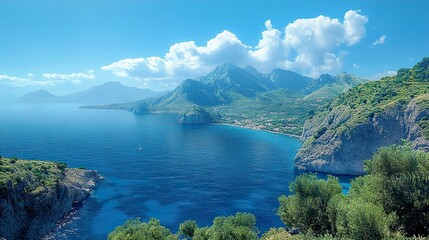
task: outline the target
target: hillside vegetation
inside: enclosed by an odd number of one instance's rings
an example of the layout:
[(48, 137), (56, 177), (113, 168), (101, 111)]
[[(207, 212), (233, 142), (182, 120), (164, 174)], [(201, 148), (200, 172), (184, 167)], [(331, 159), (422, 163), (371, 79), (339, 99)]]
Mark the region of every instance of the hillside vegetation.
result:
[(0, 157), (0, 239), (6, 239), (10, 240), (19, 239), (41, 239), (53, 229), (59, 220), (74, 207), (88, 197), (95, 184), (101, 178), (96, 171), (80, 169), (73, 169), (67, 168), (65, 163), (60, 163), (41, 161), (20, 160), (14, 157), (10, 158)]
[[(350, 113), (350, 118), (340, 124), (330, 127), (328, 131), (340, 131), (352, 128), (359, 124), (364, 123), (381, 114), (387, 109), (398, 104), (404, 106), (415, 98), (417, 104), (422, 108), (429, 108), (429, 58), (425, 58), (411, 69), (402, 69), (398, 70), (397, 75), (392, 77), (386, 77), (378, 81), (374, 81), (359, 85), (340, 95), (331, 103), (320, 109), (314, 118), (321, 119), (330, 112), (335, 111), (346, 111)], [(427, 119), (422, 119), (422, 126), (426, 132), (428, 131), (427, 124)]]
[(27, 182), (26, 187), (26, 191), (29, 193), (36, 193), (46, 188), (54, 188), (65, 175), (66, 164), (62, 163), (38, 161), (20, 160), (16, 158), (6, 158), (0, 157), (0, 190), (9, 187), (14, 187), (19, 183), (24, 181)]
[(429, 150), (429, 58), (425, 58), (412, 68), (398, 70), (397, 75), (392, 77), (386, 77), (380, 80), (361, 84), (339, 95), (334, 101), (321, 107), (304, 124), (302, 138), (305, 142), (295, 158), (295, 164), (299, 169), (318, 171), (335, 174), (358, 175), (364, 174), (363, 161), (371, 157), (378, 148), (394, 144), (400, 144), (403, 139), (409, 141), (415, 149)]

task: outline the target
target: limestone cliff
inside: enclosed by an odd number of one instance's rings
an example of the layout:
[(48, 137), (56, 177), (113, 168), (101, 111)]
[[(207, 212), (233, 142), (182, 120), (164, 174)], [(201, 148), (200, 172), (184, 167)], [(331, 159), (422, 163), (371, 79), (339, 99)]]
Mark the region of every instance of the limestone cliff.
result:
[(428, 109), (420, 110), (414, 100), (406, 105), (405, 109), (400, 105), (396, 105), (390, 108), (378, 116), (374, 117), (367, 122), (358, 125), (352, 128), (338, 131), (330, 131), (329, 119), (335, 119), (331, 124), (337, 124), (348, 118), (347, 113), (344, 117), (344, 112), (333, 112), (326, 117), (321, 125), (312, 125), (311, 122), (307, 123), (304, 134), (304, 139), (308, 139), (309, 135), (312, 133), (316, 134), (317, 129), (322, 129), (327, 128), (326, 132), (316, 139), (312, 139), (305, 143), (301, 150), (297, 154), (295, 161), (296, 166), (301, 169), (330, 173), (334, 174), (357, 175), (364, 174), (363, 166), (364, 160), (368, 160), (378, 148), (394, 144), (400, 144), (403, 139), (410, 141), (413, 147), (418, 149), (429, 150), (429, 141), (424, 137), (422, 129), (419, 125), (419, 121), (423, 118), (429, 116)]
[(364, 174), (364, 161), (370, 158), (378, 148), (394, 144), (399, 144), (404, 140), (409, 141), (413, 148), (428, 151), (429, 147), (428, 137), (429, 133), (429, 58), (426, 58), (411, 69), (400, 69), (397, 76), (360, 85), (339, 96), (335, 101), (321, 110), (305, 123), (302, 138), (305, 142), (295, 158), (295, 164), (298, 169), (323, 172), (335, 174), (356, 175)]
[[(19, 159), (17, 163), (9, 164), (9, 169), (13, 170), (14, 176), (20, 176), (15, 178), (11, 177), (0, 183), (0, 239), (4, 238), (9, 240), (18, 239), (40, 239), (51, 231), (59, 220), (75, 206), (87, 198), (97, 182), (100, 178), (99, 174), (95, 171), (76, 169), (54, 169), (51, 165), (39, 167), (40, 164), (33, 160), (30, 165)], [(33, 169), (44, 169), (46, 176), (33, 176), (27, 169), (32, 169), (37, 174)], [(3, 159), (0, 166), (8, 166)], [(14, 164), (20, 167), (10, 166)], [(5, 176), (0, 174), (0, 178)], [(7, 172), (3, 169), (3, 173)]]

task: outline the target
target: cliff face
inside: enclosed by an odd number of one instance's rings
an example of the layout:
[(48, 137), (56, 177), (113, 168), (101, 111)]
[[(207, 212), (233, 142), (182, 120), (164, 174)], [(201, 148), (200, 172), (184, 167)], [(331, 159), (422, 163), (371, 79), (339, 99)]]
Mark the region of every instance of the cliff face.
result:
[[(363, 169), (364, 161), (370, 158), (378, 148), (394, 144), (400, 144), (403, 139), (410, 141), (414, 149), (429, 150), (429, 141), (424, 137), (423, 130), (419, 125), (419, 121), (429, 116), (429, 110), (418, 105), (416, 99), (404, 105), (398, 103), (384, 110), (382, 113), (375, 116), (369, 116), (368, 120), (347, 128), (347, 122), (353, 115), (354, 112), (341, 107), (331, 112), (324, 116), (319, 116), (309, 121), (305, 124), (302, 138), (305, 142), (302, 148), (298, 153), (295, 159), (295, 164), (298, 169), (309, 170), (335, 174), (354, 175), (360, 175), (365, 173)], [(342, 125), (342, 129), (337, 127)]]
[(62, 179), (53, 187), (42, 188), (42, 190), (29, 192), (28, 188), (30, 179), (23, 179), (17, 183), (13, 184), (11, 180), (4, 186), (0, 186), (0, 239), (3, 238), (10, 240), (17, 239), (40, 239), (51, 231), (59, 220), (75, 206), (89, 196), (90, 192), (95, 186), (96, 183), (100, 178), (99, 174), (95, 171), (75, 169), (65, 169)]

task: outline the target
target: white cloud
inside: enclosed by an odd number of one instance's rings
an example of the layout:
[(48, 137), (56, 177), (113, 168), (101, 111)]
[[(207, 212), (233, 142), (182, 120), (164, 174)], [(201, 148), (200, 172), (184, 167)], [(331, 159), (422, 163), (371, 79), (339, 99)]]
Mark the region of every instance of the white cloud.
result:
[(96, 79), (95, 71), (91, 69), (84, 73), (58, 74), (60, 73), (46, 73), (42, 74), (43, 79), (33, 79), (34, 75), (35, 74), (31, 73), (26, 74), (27, 77), (20, 77), (0, 74), (0, 82), (2, 82), (12, 86), (22, 87), (29, 86), (51, 86), (56, 85), (60, 83), (69, 82), (75, 85), (82, 83), (81, 79)]
[(367, 17), (359, 14), (361, 10), (352, 11), (354, 10), (350, 10), (348, 11), (347, 11), (344, 17), (344, 21), (345, 39), (348, 44), (351, 45), (358, 43), (365, 34), (366, 30), (365, 25), (368, 21)]
[(54, 85), (55, 83), (55, 81), (37, 81), (29, 78), (25, 78), (7, 75), (0, 74), (0, 81), (12, 86), (22, 87), (27, 86), (41, 86)]
[(355, 63), (353, 63), (353, 67), (355, 68), (359, 68), (361, 66)]
[(394, 76), (398, 73), (397, 72), (392, 70), (389, 70), (385, 72), (377, 73), (369, 77), (369, 79), (374, 80), (378, 80), (384, 77), (389, 76)]
[(197, 46), (194, 41), (182, 42), (173, 44), (164, 56), (158, 56), (124, 59), (102, 67), (101, 70), (111, 71), (117, 76), (147, 81), (158, 80), (180, 80), (187, 77), (195, 77), (206, 73), (218, 65), (228, 62), (243, 66), (249, 64), (254, 66), (259, 70), (265, 72), (277, 67), (294, 70), (309, 76), (316, 76), (322, 73), (334, 73), (341, 70), (343, 59), (347, 54), (346, 50), (347, 46), (357, 44), (365, 35), (366, 30), (365, 25), (368, 21), (367, 17), (360, 14), (359, 10), (345, 12), (343, 22), (336, 18), (321, 16), (305, 19), (298, 19), (286, 26), (283, 31), (275, 28), (270, 20), (265, 21), (265, 30), (261, 33), (261, 38), (256, 46), (249, 46), (244, 43), (232, 32), (225, 30), (208, 41), (205, 45)]
[(42, 74), (43, 77), (47, 79), (62, 80), (70, 80), (89, 79), (95, 79), (96, 77), (94, 73), (94, 70), (90, 69), (92, 70), (89, 70), (85, 73), (80, 72), (80, 73), (63, 74), (55, 73), (46, 73)]
[(374, 41), (372, 45), (374, 46), (379, 45), (383, 45), (385, 43), (385, 39), (388, 37), (385, 35), (380, 36), (375, 42)]

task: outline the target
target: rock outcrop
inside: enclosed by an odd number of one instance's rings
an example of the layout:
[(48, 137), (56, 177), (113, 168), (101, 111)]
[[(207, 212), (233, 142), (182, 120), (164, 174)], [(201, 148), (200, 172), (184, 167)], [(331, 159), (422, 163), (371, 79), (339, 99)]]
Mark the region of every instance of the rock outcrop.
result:
[(100, 175), (95, 171), (79, 169), (69, 169), (65, 168), (62, 179), (53, 187), (42, 188), (42, 190), (29, 192), (28, 188), (30, 179), (23, 179), (13, 185), (11, 179), (6, 186), (0, 186), (0, 239), (4, 238), (8, 240), (19, 239), (40, 239), (51, 231), (59, 220), (74, 207), (78, 205), (89, 196), (97, 181), (101, 179)]
[[(336, 131), (332, 130), (332, 126), (338, 126), (345, 123), (351, 116), (351, 112), (339, 110), (329, 113), (323, 120), (321, 124), (316, 124), (312, 121), (308, 121), (305, 126), (303, 136), (303, 140), (307, 140), (297, 155), (295, 161), (296, 167), (300, 169), (323, 172), (334, 174), (353, 175), (360, 175), (365, 173), (363, 167), (365, 160), (369, 159), (378, 148), (394, 144), (399, 144), (404, 140), (410, 141), (414, 149), (429, 150), (429, 142), (424, 136), (423, 131), (419, 124), (420, 120), (429, 116), (429, 110), (418, 106), (414, 100), (405, 105), (397, 104), (387, 109), (381, 114), (370, 119), (366, 122), (357, 125), (349, 129), (345, 128)], [(320, 135), (317, 139), (313, 136)], [(323, 133), (317, 133), (322, 129)]]
[(302, 138), (305, 142), (295, 158), (295, 164), (298, 169), (316, 171), (334, 174), (355, 175), (364, 174), (364, 161), (371, 158), (378, 148), (390, 145), (401, 144), (404, 140), (409, 141), (413, 148), (428, 151), (429, 145), (429, 58), (425, 58), (410, 69), (399, 69), (397, 75), (392, 77), (386, 77), (380, 80), (361, 84), (340, 95), (331, 103), (321, 108), (305, 122)]

